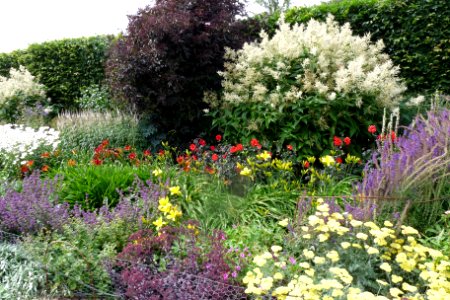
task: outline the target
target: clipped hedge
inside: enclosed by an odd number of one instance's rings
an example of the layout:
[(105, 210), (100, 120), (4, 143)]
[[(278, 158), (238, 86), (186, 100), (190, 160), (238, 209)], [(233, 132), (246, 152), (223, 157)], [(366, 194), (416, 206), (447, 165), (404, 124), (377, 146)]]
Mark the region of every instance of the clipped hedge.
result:
[(71, 39), (64, 39), (30, 45), (26, 50), (16, 51), (9, 53), (4, 53), (0, 54), (0, 75), (4, 74), (8, 74), (11, 67), (17, 67), (22, 64), (48, 88), (47, 94), (51, 98), (53, 103), (64, 109), (74, 107), (74, 100), (81, 96), (81, 90), (86, 87), (100, 83), (104, 78), (104, 64), (106, 60), (109, 47), (112, 40), (110, 36), (96, 36)]
[(349, 22), (353, 31), (357, 34), (362, 35), (370, 32), (373, 41), (382, 39), (386, 46), (385, 50), (395, 64), (401, 66), (401, 77), (405, 78), (410, 92), (418, 92), (439, 90), (446, 94), (450, 94), (450, 25), (450, 1), (446, 0), (341, 0), (310, 7), (295, 7), (286, 12), (285, 18), (288, 23), (305, 23), (312, 18), (320, 20), (324, 20), (329, 13), (333, 14), (336, 20), (341, 24)]

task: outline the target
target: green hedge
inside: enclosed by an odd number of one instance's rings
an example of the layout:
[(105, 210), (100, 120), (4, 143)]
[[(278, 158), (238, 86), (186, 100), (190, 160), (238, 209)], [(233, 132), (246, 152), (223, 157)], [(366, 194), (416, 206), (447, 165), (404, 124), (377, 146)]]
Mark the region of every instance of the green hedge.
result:
[(8, 75), (10, 67), (24, 66), (45, 85), (48, 89), (47, 95), (51, 98), (53, 103), (57, 105), (61, 108), (70, 108), (74, 106), (74, 100), (80, 96), (83, 88), (102, 82), (104, 78), (104, 65), (112, 38), (108, 36), (90, 37), (59, 40), (30, 45), (26, 50), (0, 54), (0, 75)]
[(304, 23), (312, 18), (324, 20), (329, 13), (333, 14), (339, 23), (349, 22), (353, 31), (359, 35), (363, 35), (370, 32), (373, 40), (382, 39), (386, 46), (385, 50), (396, 65), (401, 66), (401, 75), (406, 81), (410, 92), (419, 92), (439, 90), (450, 95), (450, 1), (446, 0), (341, 0), (310, 7), (295, 7), (286, 12), (285, 18), (288, 23)]

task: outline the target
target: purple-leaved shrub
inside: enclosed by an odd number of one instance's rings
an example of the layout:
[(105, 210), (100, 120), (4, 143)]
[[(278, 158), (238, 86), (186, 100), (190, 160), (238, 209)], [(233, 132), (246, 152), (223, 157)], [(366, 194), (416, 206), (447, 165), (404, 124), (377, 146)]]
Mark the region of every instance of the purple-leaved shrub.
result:
[(141, 230), (130, 236), (129, 243), (118, 256), (119, 284), (129, 299), (247, 299), (242, 288), (233, 284), (228, 276), (231, 270), (226, 259), (226, 250), (222, 244), (226, 237), (222, 232), (218, 231), (208, 235), (199, 232), (195, 222), (189, 221), (178, 227), (167, 226), (161, 229), (159, 236), (150, 230)]

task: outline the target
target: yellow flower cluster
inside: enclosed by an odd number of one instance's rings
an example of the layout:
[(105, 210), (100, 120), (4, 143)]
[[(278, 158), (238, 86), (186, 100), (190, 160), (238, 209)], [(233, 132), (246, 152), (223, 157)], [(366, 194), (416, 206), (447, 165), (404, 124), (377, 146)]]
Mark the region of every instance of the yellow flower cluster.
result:
[[(304, 224), (297, 229), (301, 241), (295, 245), (302, 245), (303, 251), (295, 258), (287, 259), (280, 246), (273, 246), (271, 250), (255, 256), (253, 261), (255, 268), (247, 273), (243, 280), (247, 288), (245, 292), (257, 297), (270, 296), (280, 299), (402, 299), (450, 299), (450, 260), (439, 251), (421, 245), (415, 238), (420, 234), (413, 227), (402, 226), (396, 231), (393, 224), (387, 220), (381, 228), (375, 223), (355, 220), (351, 214), (332, 213), (326, 203), (319, 199), (315, 214), (309, 216)], [(363, 284), (358, 274), (351, 274), (356, 269), (350, 266), (363, 263), (365, 269), (370, 268), (372, 274), (376, 273), (377, 279), (373, 283), (378, 284), (379, 289), (371, 289)]]
[[(178, 206), (171, 203), (168, 196), (159, 199), (158, 209), (163, 215), (161, 216), (152, 223), (155, 225), (157, 232), (162, 227), (170, 222), (174, 222), (182, 216), (182, 212)], [(173, 187), (169, 187), (169, 191), (172, 196), (176, 196), (177, 195), (182, 196), (181, 191), (179, 186), (175, 186)]]

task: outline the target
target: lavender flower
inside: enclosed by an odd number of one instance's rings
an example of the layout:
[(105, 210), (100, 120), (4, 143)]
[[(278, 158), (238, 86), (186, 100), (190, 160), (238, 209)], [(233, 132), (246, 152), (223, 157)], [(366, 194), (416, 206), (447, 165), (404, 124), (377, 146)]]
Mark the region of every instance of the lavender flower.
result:
[(24, 234), (36, 233), (43, 229), (59, 230), (69, 220), (69, 208), (68, 204), (59, 204), (57, 196), (55, 192), (60, 181), (57, 177), (52, 180), (41, 180), (39, 176), (39, 172), (35, 172), (23, 180), (22, 191), (17, 191), (8, 187), (4, 196), (0, 196), (0, 229), (11, 233)]

